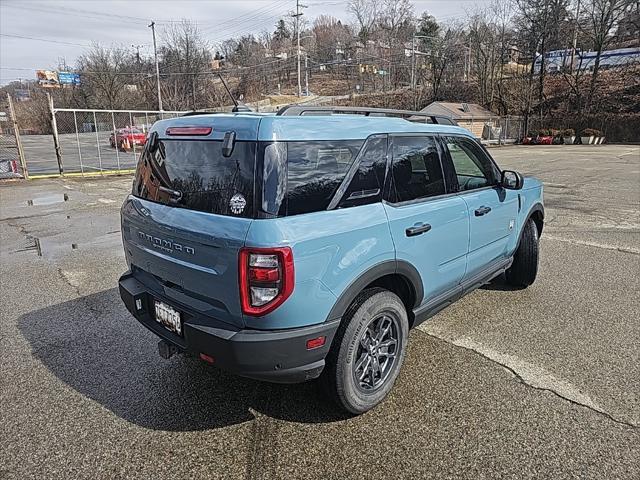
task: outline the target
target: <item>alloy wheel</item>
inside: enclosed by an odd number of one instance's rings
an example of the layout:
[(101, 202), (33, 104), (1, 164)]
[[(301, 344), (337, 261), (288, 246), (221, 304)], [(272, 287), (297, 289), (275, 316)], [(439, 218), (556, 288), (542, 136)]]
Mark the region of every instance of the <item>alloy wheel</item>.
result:
[(359, 340), (358, 347), (352, 369), (356, 385), (362, 391), (370, 393), (380, 388), (390, 376), (399, 353), (398, 349), (401, 344), (401, 332), (398, 321), (392, 313), (381, 313), (370, 321)]

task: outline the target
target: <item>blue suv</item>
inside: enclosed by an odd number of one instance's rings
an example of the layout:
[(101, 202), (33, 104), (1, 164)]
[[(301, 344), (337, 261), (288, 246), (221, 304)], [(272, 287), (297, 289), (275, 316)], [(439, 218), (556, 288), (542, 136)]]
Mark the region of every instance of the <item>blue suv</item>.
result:
[(120, 295), (131, 314), (160, 338), (159, 351), (165, 359), (177, 352), (191, 353), (225, 370), (264, 381), (291, 383), (317, 379), (342, 408), (354, 414), (365, 412), (381, 402), (391, 389), (401, 367), (411, 329), (472, 290), (503, 274), (510, 285), (521, 288), (534, 283), (538, 262), (538, 242), (543, 226), (543, 187), (539, 181), (499, 167), (469, 132), (445, 120), (412, 116), (410, 121), (370, 109), (345, 114), (344, 109), (285, 109), (277, 114), (240, 113), (191, 115), (155, 123), (137, 168), (132, 191), (121, 208), (123, 244), (129, 270), (119, 280)]

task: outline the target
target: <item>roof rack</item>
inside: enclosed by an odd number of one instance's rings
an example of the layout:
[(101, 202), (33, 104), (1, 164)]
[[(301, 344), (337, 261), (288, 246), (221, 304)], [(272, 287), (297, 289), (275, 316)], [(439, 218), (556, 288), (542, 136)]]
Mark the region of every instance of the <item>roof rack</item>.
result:
[(332, 106), (308, 106), (292, 104), (283, 107), (275, 114), (278, 116), (319, 116), (341, 114), (345, 114), (381, 117), (397, 117), (404, 118), (409, 121), (435, 124), (452, 125), (458, 125), (453, 118), (442, 115), (435, 115), (424, 112), (407, 110), (364, 107)]
[[(203, 109), (205, 110), (195, 110), (184, 113), (182, 117), (199, 115), (222, 114), (229, 113), (231, 112), (225, 111), (213, 110), (209, 110)], [(231, 113), (253, 113), (254, 111), (249, 107), (243, 104), (238, 105), (233, 107)]]

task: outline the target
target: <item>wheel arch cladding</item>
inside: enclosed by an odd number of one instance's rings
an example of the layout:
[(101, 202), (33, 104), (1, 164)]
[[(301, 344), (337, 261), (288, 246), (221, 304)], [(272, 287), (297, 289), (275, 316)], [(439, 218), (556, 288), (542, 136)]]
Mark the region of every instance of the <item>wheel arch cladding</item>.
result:
[(528, 215), (527, 220), (532, 219), (536, 226), (539, 237), (542, 233), (544, 224), (544, 207), (539, 202), (533, 206)]
[(420, 275), (415, 267), (407, 262), (390, 260), (378, 264), (365, 271), (342, 292), (327, 317), (327, 321), (341, 318), (359, 293), (368, 288), (380, 287), (393, 292), (400, 297), (406, 307), (408, 316), (412, 319), (414, 309), (422, 302), (424, 294), (423, 284)]

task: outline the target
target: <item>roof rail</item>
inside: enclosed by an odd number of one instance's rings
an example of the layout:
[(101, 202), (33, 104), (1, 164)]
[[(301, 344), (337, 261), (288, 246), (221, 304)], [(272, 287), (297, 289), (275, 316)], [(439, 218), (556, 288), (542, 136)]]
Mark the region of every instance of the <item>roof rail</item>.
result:
[(230, 112), (226, 111), (214, 110), (206, 110), (208, 109), (190, 111), (183, 114), (182, 117), (200, 115), (220, 114), (237, 113), (252, 113), (253, 111), (251, 108), (243, 104), (239, 104), (238, 106), (234, 106)]
[(435, 115), (424, 112), (407, 110), (366, 107), (332, 106), (308, 106), (292, 104), (283, 107), (275, 114), (278, 116), (318, 116), (340, 114), (347, 114), (380, 117), (399, 117), (414, 122), (418, 122), (449, 125), (458, 125), (453, 118), (442, 115)]

